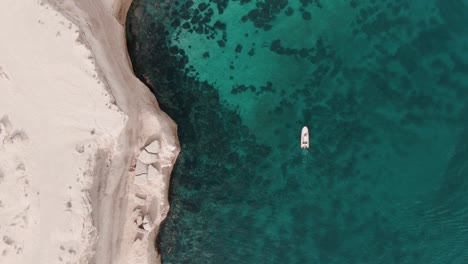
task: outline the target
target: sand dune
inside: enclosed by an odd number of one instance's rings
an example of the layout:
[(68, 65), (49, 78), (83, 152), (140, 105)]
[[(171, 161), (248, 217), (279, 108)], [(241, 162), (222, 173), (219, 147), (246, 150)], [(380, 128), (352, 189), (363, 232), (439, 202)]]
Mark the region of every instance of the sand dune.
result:
[[(0, 235), (0, 263), (157, 263), (158, 257), (154, 249), (154, 238), (159, 224), (167, 212), (167, 189), (169, 176), (179, 150), (175, 124), (160, 110), (154, 97), (145, 86), (134, 77), (126, 51), (123, 25), (130, 1), (86, 0), (48, 2), (4, 0), (0, 15), (0, 28), (3, 38), (0, 44)], [(140, 154), (146, 145), (149, 149)], [(135, 170), (140, 173), (136, 178)]]

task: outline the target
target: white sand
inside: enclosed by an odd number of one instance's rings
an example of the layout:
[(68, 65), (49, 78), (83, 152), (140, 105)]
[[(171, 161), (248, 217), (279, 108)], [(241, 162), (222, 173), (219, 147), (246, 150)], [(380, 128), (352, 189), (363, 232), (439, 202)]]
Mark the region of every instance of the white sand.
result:
[[(179, 150), (175, 124), (160, 110), (154, 97), (144, 85), (133, 75), (126, 51), (123, 24), (131, 1), (111, 0), (87, 0), (39, 2), (35, 0), (2, 0), (0, 15), (0, 108), (0, 263), (136, 263), (157, 263), (159, 257), (154, 249), (154, 239), (160, 222), (168, 212), (167, 191), (169, 176)], [(146, 145), (149, 151), (144, 151), (137, 168), (137, 159)]]

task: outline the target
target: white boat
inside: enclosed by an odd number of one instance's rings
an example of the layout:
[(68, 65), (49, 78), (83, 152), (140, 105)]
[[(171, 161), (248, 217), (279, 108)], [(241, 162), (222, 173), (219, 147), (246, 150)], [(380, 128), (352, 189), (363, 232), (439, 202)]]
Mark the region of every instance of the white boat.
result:
[(302, 129), (301, 136), (301, 148), (309, 148), (309, 132), (307, 127), (305, 125)]

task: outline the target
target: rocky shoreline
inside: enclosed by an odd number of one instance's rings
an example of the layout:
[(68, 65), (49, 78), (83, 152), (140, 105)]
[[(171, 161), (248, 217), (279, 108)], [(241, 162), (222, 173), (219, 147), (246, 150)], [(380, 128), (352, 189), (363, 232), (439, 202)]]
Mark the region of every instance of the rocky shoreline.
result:
[(104, 149), (97, 151), (95, 162), (94, 179), (90, 193), (93, 224), (96, 229), (96, 240), (89, 250), (90, 254), (88, 261), (92, 263), (159, 263), (160, 259), (154, 244), (160, 223), (165, 217), (169, 209), (168, 198), (168, 190), (170, 174), (180, 149), (177, 137), (177, 126), (167, 115), (160, 110), (156, 99), (149, 89), (134, 76), (126, 47), (124, 23), (131, 0), (105, 0), (100, 1), (78, 0), (72, 3), (60, 1), (50, 0), (49, 3), (79, 27), (81, 31), (79, 40), (91, 50), (101, 79), (106, 85), (120, 110), (129, 117), (126, 124), (116, 141), (115, 147), (111, 151)]

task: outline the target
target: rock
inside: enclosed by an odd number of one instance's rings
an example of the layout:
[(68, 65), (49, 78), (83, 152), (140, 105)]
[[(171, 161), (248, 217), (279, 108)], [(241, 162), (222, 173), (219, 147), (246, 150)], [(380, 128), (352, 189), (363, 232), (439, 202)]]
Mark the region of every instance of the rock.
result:
[(139, 154), (138, 160), (145, 164), (150, 164), (155, 162), (158, 161), (158, 155), (156, 154), (149, 153), (148, 151), (144, 150)]
[(150, 224), (148, 223), (144, 223), (143, 226), (144, 230), (148, 231), (152, 231), (150, 230), (152, 229)]
[(76, 145), (75, 148), (76, 151), (81, 154), (82, 153), (83, 153), (85, 149), (84, 146), (84, 145), (79, 144), (81, 145)]
[(138, 216), (136, 220), (137, 227), (138, 226), (140, 226), (143, 222), (142, 216)]
[(157, 154), (159, 152), (160, 148), (160, 142), (158, 141), (153, 141), (152, 143), (145, 148), (149, 153)]
[(134, 179), (134, 183), (137, 185), (142, 186), (146, 185), (148, 183), (147, 176), (146, 174), (139, 174), (141, 175), (136, 175)]
[(136, 217), (140, 216), (141, 212), (142, 211), (138, 208), (136, 208), (132, 213), (133, 218), (138, 218)]
[(171, 152), (174, 152), (172, 151), (176, 150), (176, 146), (172, 145), (168, 145), (167, 147), (166, 145), (166, 149)]
[(148, 170), (148, 165), (144, 163), (139, 160), (137, 160), (135, 171), (135, 175), (147, 174)]
[(159, 183), (161, 179), (160, 178), (161, 173), (160, 169), (159, 169), (153, 165), (149, 165), (148, 170), (148, 181), (155, 184)]
[(137, 196), (136, 194), (134, 197), (134, 199), (135, 203), (139, 205), (144, 206), (146, 201), (146, 200), (142, 198)]
[(143, 219), (143, 226), (144, 230), (151, 231), (152, 229), (152, 224), (150, 222), (148, 217), (146, 215)]

